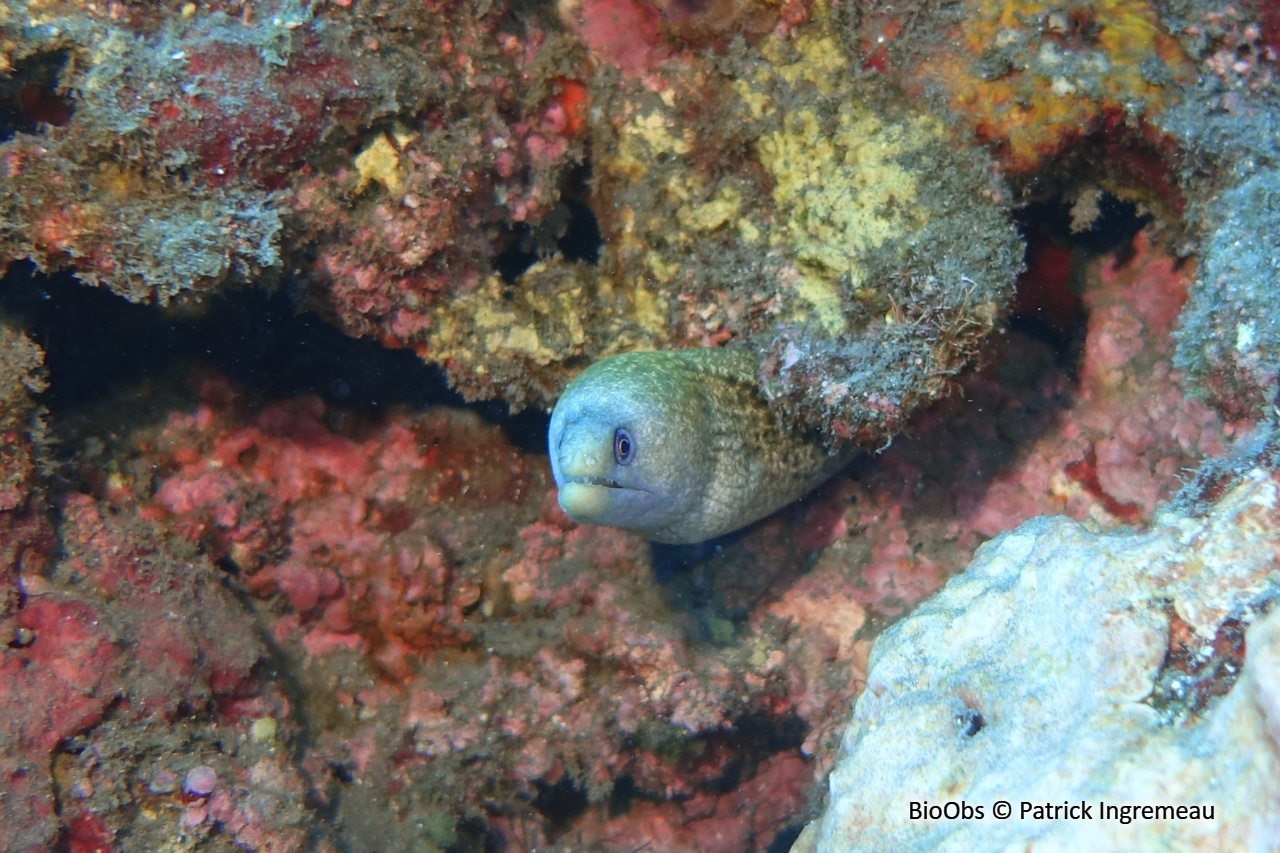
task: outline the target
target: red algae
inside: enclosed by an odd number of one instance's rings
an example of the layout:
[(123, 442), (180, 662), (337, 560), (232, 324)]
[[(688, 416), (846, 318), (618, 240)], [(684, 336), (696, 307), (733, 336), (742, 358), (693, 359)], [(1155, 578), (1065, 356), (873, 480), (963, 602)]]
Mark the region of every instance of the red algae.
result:
[[(486, 818), (486, 833), (513, 848), (546, 834), (545, 817), (514, 805), (547, 786), (566, 784), (586, 797), (585, 837), (629, 837), (636, 831), (606, 821), (608, 797), (624, 776), (658, 808), (679, 838), (763, 849), (800, 805), (815, 771), (798, 735), (736, 742), (739, 726), (801, 730), (800, 714), (815, 717), (850, 699), (848, 687), (808, 700), (804, 682), (822, 673), (794, 670), (781, 650), (763, 652), (781, 640), (779, 619), (751, 630), (751, 643), (717, 649), (692, 640), (657, 597), (643, 544), (622, 532), (576, 527), (559, 511), (542, 461), (510, 448), (497, 430), (463, 411), (397, 412), (372, 420), (343, 416), (311, 397), (253, 406), (225, 380), (200, 381), (199, 404), (134, 437), (136, 460), (105, 481), (99, 498), (73, 494), (65, 501), (64, 538), (77, 544), (52, 576), (57, 583), (93, 591), (99, 614), (134, 613), (134, 620), (115, 624), (107, 650), (132, 649), (107, 682), (118, 702), (106, 718), (100, 703), (73, 725), (90, 731), (169, 718), (176, 706), (206, 708), (211, 720), (248, 733), (247, 755), (263, 719), (281, 736), (296, 736), (324, 718), (294, 769), (272, 765), (294, 787), (304, 777), (312, 799), (346, 809), (350, 794), (325, 766), (375, 788), (400, 812), (462, 816), (505, 790), (503, 811)], [(247, 768), (237, 754), (205, 755), (150, 795), (161, 800), (195, 778), (200, 790), (175, 818), (191, 834), (221, 830), (249, 840), (274, 824), (243, 822), (239, 794)], [(187, 581), (169, 574), (152, 529), (169, 531), (174, 549), (197, 547), (232, 571), (250, 607), (238, 614), (192, 613)], [(273, 685), (251, 675), (260, 630), (305, 685), (285, 704)], [(788, 788), (765, 818), (754, 799), (778, 777)], [(212, 624), (263, 624), (264, 628), (209, 636)], [(826, 663), (866, 653), (835, 641)], [(129, 825), (123, 812), (100, 813), (113, 832)], [(148, 521), (113, 521), (134, 505)], [(419, 800), (421, 790), (450, 791), (448, 799)], [(167, 624), (166, 612), (188, 614)]]
[(232, 427), (238, 410), (224, 406), (235, 396), (226, 385), (211, 380), (202, 391), (206, 403), (193, 415), (173, 419), (157, 442), (173, 451), (177, 468), (159, 481), (155, 508), (189, 539), (208, 543), (218, 556), (232, 559), (244, 573), (247, 587), (261, 596), (281, 592), (292, 613), (276, 627), (277, 640), (296, 633), (313, 653), (345, 647), (373, 654), (392, 674), (409, 675), (407, 659), (469, 642), (463, 611), (478, 603), (479, 584), (458, 579), (450, 552), (460, 544), (446, 535), (438, 537), (429, 521), (450, 506), (485, 506), (504, 503), (520, 504), (534, 479), (525, 460), (515, 457), (473, 474), (465, 464), (480, 448), (444, 415), (411, 424), (396, 420), (359, 437), (333, 433), (321, 420), (326, 411), (318, 399), (306, 398), (265, 408), (250, 423)]
[(249, 179), (271, 190), (282, 187), (314, 147), (336, 124), (353, 120), (364, 111), (369, 92), (359, 81), (371, 73), (345, 58), (329, 54), (316, 34), (309, 34), (299, 49), (303, 55), (293, 60), (286, 71), (268, 62), (254, 46), (215, 41), (189, 47), (184, 58), (187, 85), (185, 93), (152, 105), (152, 127), (158, 152), (163, 156), (191, 156), (199, 179), (213, 186), (225, 186)]
[[(1225, 423), (1201, 402), (1187, 398), (1182, 378), (1172, 367), (1171, 325), (1195, 270), (1161, 253), (1144, 233), (1138, 235), (1127, 260), (1110, 259), (1095, 266), (1083, 295), (1089, 314), (1078, 387), (1057, 426), (1046, 430), (1023, 450), (1022, 461), (997, 475), (978, 501), (966, 500), (976, 530), (990, 536), (1025, 518), (1042, 513), (1064, 512), (1078, 519), (1089, 517), (1109, 526), (1119, 521), (1148, 521), (1160, 501), (1170, 497), (1180, 483), (1180, 473), (1202, 458), (1222, 453), (1230, 437), (1248, 428), (1249, 422)], [(1028, 412), (1037, 404), (1025, 399), (1017, 405)], [(1026, 501), (1022, 510), (1013, 508), (1020, 501)]]
[(662, 18), (657, 8), (645, 0), (588, 0), (584, 2), (569, 4), (561, 13), (567, 24), (580, 36), (593, 52), (625, 74), (634, 76), (652, 68), (668, 56), (671, 48), (662, 45)]
[[(219, 707), (223, 722), (232, 724), (246, 713), (269, 713), (273, 703), (264, 700), (249, 673), (261, 654), (251, 624), (211, 579), (212, 567), (178, 563), (136, 522), (103, 517), (92, 499), (82, 496), (69, 499), (67, 516), (58, 530), (69, 553), (47, 579), (24, 574), (25, 600), (7, 626), (21, 640), (0, 652), (0, 669), (4, 670), (0, 740), (4, 743), (3, 773), (14, 795), (4, 798), (5, 819), (0, 822), (0, 843), (7, 849), (41, 849), (59, 835), (54, 779), (48, 769), (60, 765), (63, 743), (88, 731), (103, 732), (110, 727), (133, 728), (140, 738), (156, 722), (175, 721), (180, 708)], [(91, 803), (67, 812), (67, 843), (78, 850), (111, 838), (118, 819)], [(126, 767), (112, 766), (105, 774), (129, 773)], [(82, 789), (91, 799), (92, 784)]]
[[(539, 845), (628, 851), (647, 843), (667, 849), (762, 850), (803, 810), (810, 786), (828, 768), (844, 715), (863, 685), (872, 640), (881, 626), (941, 587), (983, 539), (1032, 514), (1062, 512), (1107, 526), (1145, 519), (1178, 483), (1178, 471), (1220, 448), (1234, 428), (1185, 398), (1170, 360), (1170, 326), (1191, 273), (1140, 234), (1126, 253), (1090, 264), (1083, 278), (1088, 317), (1081, 367), (1074, 381), (1043, 344), (1010, 332), (983, 372), (969, 376), (891, 447), (858, 463), (810, 498), (678, 568), (626, 532), (575, 525), (560, 512), (543, 458), (517, 450), (471, 411), (436, 409), (360, 417), (308, 396), (259, 403), (229, 381), (208, 375), (158, 423), (133, 428), (108, 472), (87, 456), (79, 469), (92, 491), (64, 495), (56, 523), (65, 551), (44, 573), (23, 567), (13, 624), (23, 642), (4, 649), (0, 664), (16, 675), (0, 704), (45, 710), (10, 717), (12, 824), (39, 846), (94, 825), (112, 834), (144, 831), (125, 802), (143, 804), (163, 816), (157, 825), (204, 839), (298, 850), (308, 836), (333, 844), (374, 831), (357, 816), (371, 808), (381, 837), (400, 838), (426, 820), (443, 848), (469, 832), (509, 851)], [(69, 739), (112, 757), (132, 744), (151, 744), (166, 758), (158, 769), (111, 757), (95, 764), (64, 748)], [(21, 768), (50, 765), (69, 784)], [(324, 820), (305, 804), (322, 804), (342, 825)], [(355, 790), (373, 791), (382, 805), (372, 807)]]

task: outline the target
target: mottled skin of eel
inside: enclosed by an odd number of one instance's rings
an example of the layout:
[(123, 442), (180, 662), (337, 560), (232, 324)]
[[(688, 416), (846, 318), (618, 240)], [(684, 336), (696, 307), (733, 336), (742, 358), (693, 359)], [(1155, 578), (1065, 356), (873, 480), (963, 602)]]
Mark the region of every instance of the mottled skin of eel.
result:
[(757, 389), (756, 358), (748, 352), (730, 349), (691, 349), (626, 353), (593, 364), (570, 383), (553, 411), (549, 432), (549, 451), (562, 509), (577, 522), (621, 527), (662, 543), (690, 544), (721, 536), (753, 522), (806, 494), (842, 467), (852, 457), (832, 454), (814, 437), (784, 428)]

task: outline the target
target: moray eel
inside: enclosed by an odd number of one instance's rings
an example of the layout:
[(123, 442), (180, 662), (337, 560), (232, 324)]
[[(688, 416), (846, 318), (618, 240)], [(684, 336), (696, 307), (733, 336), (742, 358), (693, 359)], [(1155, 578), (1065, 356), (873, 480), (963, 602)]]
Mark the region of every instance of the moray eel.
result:
[(690, 544), (718, 537), (758, 520), (807, 493), (838, 470), (851, 456), (830, 454), (815, 438), (784, 429), (757, 389), (755, 356), (738, 349), (704, 349), (634, 352), (607, 358), (588, 368), (569, 384), (553, 411), (549, 429), (549, 452), (561, 508), (576, 522), (622, 527), (661, 543)]

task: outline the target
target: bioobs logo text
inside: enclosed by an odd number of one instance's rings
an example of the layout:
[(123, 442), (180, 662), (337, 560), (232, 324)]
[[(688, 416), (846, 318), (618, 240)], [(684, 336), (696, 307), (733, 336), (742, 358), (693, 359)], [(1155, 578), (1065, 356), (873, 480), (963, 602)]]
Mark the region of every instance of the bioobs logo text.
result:
[(948, 801), (942, 804), (931, 803), (926, 801), (909, 801), (909, 820), (945, 820), (982, 820), (984, 816), (984, 807), (980, 805), (971, 805), (964, 801)]

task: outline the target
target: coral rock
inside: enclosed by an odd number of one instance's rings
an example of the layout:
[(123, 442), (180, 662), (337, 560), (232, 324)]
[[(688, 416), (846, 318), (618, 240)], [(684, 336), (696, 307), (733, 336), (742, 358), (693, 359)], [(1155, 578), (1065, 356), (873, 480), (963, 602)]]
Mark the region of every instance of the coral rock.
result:
[[(1022, 847), (1162, 850), (1174, 839), (1185, 849), (1260, 848), (1275, 845), (1274, 824), (1255, 818), (1274, 811), (1280, 767), (1274, 736), (1275, 615), (1249, 629), (1243, 676), (1237, 677), (1243, 647), (1217, 638), (1255, 619), (1274, 599), (1274, 565), (1280, 550), (1280, 487), (1266, 472), (1255, 471), (1202, 519), (1163, 514), (1148, 532), (1091, 533), (1073, 521), (1044, 518), (1027, 523), (982, 547), (968, 570), (879, 639), (831, 781), (831, 802), (823, 816), (808, 828), (797, 850), (999, 850)], [(1021, 801), (1037, 804), (1086, 801), (1114, 806), (1162, 804), (1213, 807), (1214, 818), (1202, 820), (1145, 815), (1131, 821), (1094, 814), (1094, 820), (1035, 820), (1019, 811)], [(985, 806), (988, 819), (968, 821), (909, 819), (910, 800)], [(1173, 663), (1182, 648), (1204, 660), (1227, 657), (1216, 684), (1201, 684)], [(992, 820), (989, 809), (1000, 798), (1012, 800), (1015, 820)]]

